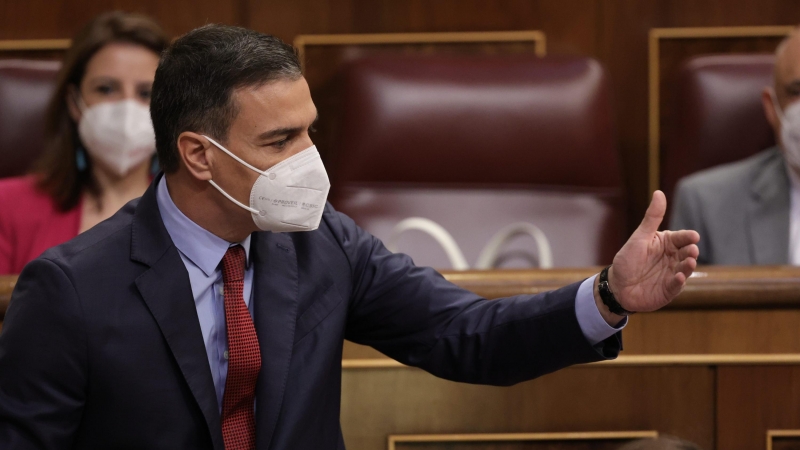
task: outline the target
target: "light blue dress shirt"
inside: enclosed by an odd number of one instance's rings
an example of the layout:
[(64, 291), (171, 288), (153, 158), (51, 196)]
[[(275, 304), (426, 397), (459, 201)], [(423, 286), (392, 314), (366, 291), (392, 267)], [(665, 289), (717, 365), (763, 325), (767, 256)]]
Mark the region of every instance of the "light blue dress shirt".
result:
[[(228, 367), (227, 352), (228, 348), (225, 316), (222, 272), (220, 268), (222, 259), (230, 246), (235, 245), (216, 236), (193, 222), (180, 211), (171, 199), (167, 186), (166, 177), (162, 177), (157, 188), (157, 202), (165, 227), (177, 249), (188, 272), (199, 321), (220, 409), (222, 404)], [(244, 279), (244, 300), (252, 317), (253, 311), (252, 293), (253, 277), (253, 269), (249, 256), (251, 239), (249, 235), (241, 244), (246, 253), (247, 263)]]
[[(219, 405), (221, 409), (228, 367), (227, 354), (227, 342), (222, 275), (220, 264), (225, 253), (232, 244), (216, 236), (193, 222), (178, 209), (170, 197), (166, 181), (166, 177), (162, 177), (157, 188), (157, 202), (165, 227), (177, 249), (188, 272), (195, 304)], [(576, 295), (576, 315), (583, 334), (592, 345), (599, 343), (622, 329), (627, 323), (627, 318), (615, 328), (608, 325), (602, 317), (595, 303), (593, 291), (596, 276), (587, 279), (580, 286)], [(246, 252), (247, 264), (244, 279), (244, 299), (252, 317), (253, 309), (253, 269), (249, 256), (251, 239), (249, 235), (241, 244)]]

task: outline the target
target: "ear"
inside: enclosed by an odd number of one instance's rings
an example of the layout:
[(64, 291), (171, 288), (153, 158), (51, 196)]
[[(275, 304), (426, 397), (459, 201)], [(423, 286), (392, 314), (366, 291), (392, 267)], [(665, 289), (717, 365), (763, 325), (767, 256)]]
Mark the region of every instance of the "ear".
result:
[(80, 96), (80, 92), (77, 86), (71, 84), (67, 86), (66, 93), (64, 100), (67, 106), (69, 115), (76, 124), (81, 120), (82, 114), (77, 102), (79, 101)]
[(177, 142), (177, 147), (179, 155), (188, 172), (196, 179), (202, 181), (207, 181), (212, 179), (211, 167), (209, 159), (212, 158), (210, 150), (210, 143), (203, 136), (193, 132), (184, 132), (179, 135)]
[(762, 91), (761, 97), (763, 109), (767, 120), (775, 132), (776, 138), (780, 135), (780, 119), (776, 110), (771, 87), (765, 87)]

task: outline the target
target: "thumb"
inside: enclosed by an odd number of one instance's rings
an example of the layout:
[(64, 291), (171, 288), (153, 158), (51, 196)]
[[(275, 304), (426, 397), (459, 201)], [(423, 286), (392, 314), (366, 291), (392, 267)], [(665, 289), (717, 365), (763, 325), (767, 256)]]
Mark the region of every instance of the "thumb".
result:
[(657, 232), (666, 212), (666, 199), (664, 193), (657, 189), (654, 193), (649, 206), (642, 221), (637, 230), (638, 233), (652, 234)]

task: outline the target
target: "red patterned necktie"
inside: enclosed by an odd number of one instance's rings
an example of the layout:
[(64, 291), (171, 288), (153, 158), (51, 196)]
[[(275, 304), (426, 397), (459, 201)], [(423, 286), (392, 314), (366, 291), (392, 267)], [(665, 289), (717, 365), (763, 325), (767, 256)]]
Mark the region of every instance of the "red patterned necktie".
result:
[(255, 448), (255, 429), (254, 404), (256, 383), (261, 365), (260, 349), (253, 321), (243, 297), (246, 256), (242, 246), (237, 245), (229, 248), (222, 260), (223, 264), (224, 300), (228, 345), (228, 370), (223, 398), (222, 419), (222, 433), (226, 450), (249, 450)]

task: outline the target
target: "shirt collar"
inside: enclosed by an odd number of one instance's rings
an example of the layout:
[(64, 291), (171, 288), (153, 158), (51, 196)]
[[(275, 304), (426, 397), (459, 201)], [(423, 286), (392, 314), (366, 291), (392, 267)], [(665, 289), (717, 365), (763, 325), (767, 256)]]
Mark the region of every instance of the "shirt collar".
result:
[[(163, 222), (173, 242), (180, 252), (204, 272), (206, 276), (212, 276), (230, 246), (237, 244), (222, 239), (198, 225), (183, 214), (173, 202), (168, 190), (166, 177), (162, 176), (158, 182), (157, 191), (157, 201)], [(251, 264), (249, 257), (251, 237), (249, 234), (244, 240), (238, 243), (245, 249), (247, 265)]]

